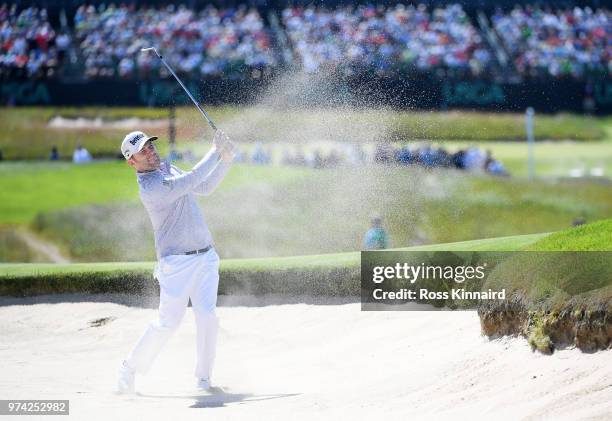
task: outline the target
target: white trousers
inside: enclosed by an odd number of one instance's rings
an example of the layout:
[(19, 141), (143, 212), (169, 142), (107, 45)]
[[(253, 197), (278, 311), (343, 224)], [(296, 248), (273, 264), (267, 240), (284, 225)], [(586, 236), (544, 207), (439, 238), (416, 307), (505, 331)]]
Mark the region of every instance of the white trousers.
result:
[(189, 297), (191, 299), (196, 325), (196, 361), (195, 376), (199, 378), (211, 378), (215, 355), (218, 327), (218, 320), (215, 313), (219, 276), (219, 257), (213, 248), (206, 253), (195, 255), (172, 255), (160, 259), (154, 273), (160, 285), (159, 318), (151, 322), (126, 360), (127, 365), (139, 373), (146, 373), (150, 368), (154, 360), (173, 332), (178, 328), (187, 308)]

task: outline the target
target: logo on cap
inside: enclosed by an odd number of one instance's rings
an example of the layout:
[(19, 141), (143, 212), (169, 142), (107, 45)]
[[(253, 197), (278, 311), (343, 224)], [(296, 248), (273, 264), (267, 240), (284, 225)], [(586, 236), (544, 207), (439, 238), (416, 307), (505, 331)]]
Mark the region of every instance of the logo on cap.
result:
[(138, 141), (138, 140), (144, 136), (143, 134), (138, 134), (131, 140), (128, 142), (132, 145), (135, 145)]

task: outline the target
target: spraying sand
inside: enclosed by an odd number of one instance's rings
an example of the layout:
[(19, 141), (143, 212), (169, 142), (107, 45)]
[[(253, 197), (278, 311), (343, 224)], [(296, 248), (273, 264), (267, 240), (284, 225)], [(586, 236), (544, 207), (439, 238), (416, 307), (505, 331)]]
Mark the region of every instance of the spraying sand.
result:
[(532, 353), (524, 339), (507, 339), (490, 342), (481, 336), (476, 312), (361, 312), (359, 304), (310, 305), (298, 304), (255, 306), (224, 305), (218, 309), (221, 326), (214, 382), (223, 389), (212, 393), (196, 392), (192, 375), (194, 360), (194, 323), (191, 310), (149, 374), (137, 382), (138, 396), (116, 396), (113, 392), (117, 367), (157, 310), (103, 302), (78, 302), (92, 297), (72, 297), (76, 302), (28, 304), (32, 301), (0, 298), (1, 369), (0, 394), (3, 399), (69, 399), (72, 419), (107, 420), (120, 415), (120, 419), (205, 419), (406, 419), (410, 416), (435, 419), (515, 418), (609, 419), (612, 414), (612, 368), (610, 351), (586, 354), (570, 349), (548, 356)]

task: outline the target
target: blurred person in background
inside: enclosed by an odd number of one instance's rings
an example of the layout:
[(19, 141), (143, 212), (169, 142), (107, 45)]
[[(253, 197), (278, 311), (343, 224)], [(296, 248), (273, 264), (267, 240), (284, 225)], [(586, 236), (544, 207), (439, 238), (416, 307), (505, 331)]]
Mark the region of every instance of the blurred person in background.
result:
[(54, 161), (60, 160), (59, 159), (59, 153), (57, 147), (58, 146), (53, 145), (50, 152), (49, 156), (49, 160)]
[(78, 164), (88, 163), (92, 161), (92, 157), (90, 153), (83, 146), (79, 144), (73, 153), (73, 163)]
[(389, 244), (388, 238), (388, 234), (382, 226), (382, 217), (378, 214), (373, 214), (371, 218), (371, 227), (366, 233), (364, 240), (364, 250), (379, 250), (386, 249)]

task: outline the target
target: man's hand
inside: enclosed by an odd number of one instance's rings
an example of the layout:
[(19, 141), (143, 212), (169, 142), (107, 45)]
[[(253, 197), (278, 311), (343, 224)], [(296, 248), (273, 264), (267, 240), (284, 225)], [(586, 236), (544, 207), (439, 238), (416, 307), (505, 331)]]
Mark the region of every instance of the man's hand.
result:
[(227, 162), (231, 162), (234, 158), (236, 153), (236, 148), (233, 142), (229, 138), (223, 131), (218, 129), (215, 133), (213, 140), (213, 144), (221, 155), (221, 159)]

